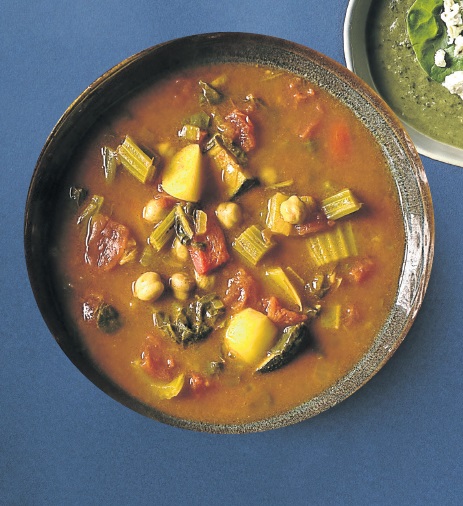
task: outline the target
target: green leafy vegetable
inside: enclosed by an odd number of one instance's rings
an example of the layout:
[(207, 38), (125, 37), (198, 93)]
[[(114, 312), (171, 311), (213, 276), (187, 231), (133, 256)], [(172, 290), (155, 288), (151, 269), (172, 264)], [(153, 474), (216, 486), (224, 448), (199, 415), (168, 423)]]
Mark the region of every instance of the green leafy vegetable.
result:
[(86, 199), (88, 195), (88, 190), (84, 188), (73, 186), (69, 188), (69, 196), (71, 200), (75, 202), (76, 206), (76, 207), (80, 207)]
[(93, 195), (89, 202), (77, 219), (77, 224), (83, 228), (87, 226), (88, 222), (91, 217), (96, 215), (100, 210), (104, 202), (104, 197), (97, 195)]
[(186, 245), (190, 245), (194, 235), (194, 224), (192, 219), (187, 215), (185, 211), (180, 204), (177, 204), (175, 208), (175, 231), (178, 238), (181, 244)]
[(95, 318), (96, 322), (98, 328), (104, 332), (110, 334), (116, 332), (121, 327), (121, 323), (118, 311), (112, 306), (104, 302), (102, 302), (96, 310)]
[(168, 336), (179, 344), (186, 345), (203, 340), (209, 335), (217, 321), (225, 312), (225, 307), (223, 303), (216, 294), (209, 294), (202, 297), (198, 297), (186, 307), (178, 307), (172, 316), (162, 312), (158, 312), (154, 313), (153, 318), (154, 324), (168, 335)]
[[(438, 82), (442, 83), (446, 76), (456, 71), (463, 70), (463, 56), (455, 56), (454, 51), (454, 46), (448, 43), (448, 36), (446, 27), (440, 16), (443, 9), (443, 0), (416, 0), (411, 7), (407, 16), (407, 28), (410, 40), (420, 65), (430, 78)], [(440, 49), (446, 50), (446, 67), (442, 68), (435, 64), (435, 53)]]
[(210, 116), (203, 111), (201, 111), (195, 114), (194, 114), (187, 119), (184, 123), (186, 125), (190, 125), (195, 126), (201, 129), (202, 130), (207, 130), (210, 126), (211, 120)]
[(150, 235), (149, 240), (150, 245), (156, 250), (154, 251), (160, 251), (175, 234), (174, 230), (176, 213), (176, 208), (174, 207), (169, 213), (155, 228)]
[(215, 88), (211, 85), (201, 80), (200, 79), (199, 83), (201, 90), (201, 102), (205, 102), (209, 104), (214, 105), (219, 104), (223, 99), (223, 95)]

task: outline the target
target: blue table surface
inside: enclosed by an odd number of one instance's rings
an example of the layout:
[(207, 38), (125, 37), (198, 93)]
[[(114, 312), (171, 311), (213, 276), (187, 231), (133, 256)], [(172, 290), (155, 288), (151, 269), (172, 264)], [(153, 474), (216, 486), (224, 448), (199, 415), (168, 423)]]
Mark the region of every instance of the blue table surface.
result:
[(157, 0), (101, 0), (97, 1), (3, 0), (0, 5), (0, 214), (1, 240), (0, 397), (0, 505), (241, 504), (462, 504), (463, 423), (462, 266), (463, 233), (459, 220), (463, 214), (463, 169), (422, 157), (434, 200), (436, 232), (435, 259), (429, 287), (421, 310), (407, 338), (386, 366), (358, 392), (337, 406), (308, 421), (274, 431), (240, 436), (198, 433), (167, 426), (144, 417), (113, 401), (83, 376), (65, 356), (45, 326), (30, 289), (23, 252), (23, 222), (26, 197), (32, 172), (45, 140), (64, 110), (90, 83), (115, 64), (138, 51), (173, 38), (202, 32), (237, 31), (269, 34), (307, 45), (344, 64), (342, 29), (348, 0), (260, 1)]

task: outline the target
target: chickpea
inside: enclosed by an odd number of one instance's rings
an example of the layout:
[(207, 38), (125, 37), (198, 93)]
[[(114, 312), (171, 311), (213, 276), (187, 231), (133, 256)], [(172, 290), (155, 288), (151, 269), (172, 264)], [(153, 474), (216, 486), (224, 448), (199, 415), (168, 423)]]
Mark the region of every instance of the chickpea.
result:
[(153, 224), (158, 222), (165, 218), (169, 212), (169, 210), (165, 205), (162, 199), (157, 199), (153, 198), (148, 201), (143, 209), (142, 216), (148, 222)]
[(188, 298), (189, 294), (195, 287), (195, 282), (186, 274), (182, 272), (178, 272), (173, 274), (170, 280), (170, 284), (175, 297), (180, 300), (184, 300)]
[(303, 222), (306, 216), (307, 210), (305, 204), (294, 194), (281, 204), (280, 208), (280, 212), (281, 216), (285, 222), (295, 225)]
[(188, 247), (181, 243), (181, 241), (177, 238), (175, 238), (173, 245), (173, 252), (179, 261), (184, 262), (188, 261), (189, 255)]
[(239, 223), (242, 219), (242, 212), (240, 207), (237, 203), (231, 202), (225, 202), (220, 204), (219, 204), (216, 210), (216, 215), (218, 219), (225, 229), (230, 229)]
[(142, 274), (135, 282), (133, 288), (133, 293), (135, 297), (143, 301), (153, 301), (158, 299), (162, 294), (164, 290), (164, 285), (159, 274), (155, 272), (148, 271)]
[(210, 290), (214, 287), (216, 280), (216, 279), (215, 275), (211, 274), (207, 275), (202, 275), (195, 271), (195, 278), (197, 286), (203, 290), (209, 291)]
[(260, 170), (259, 174), (259, 178), (261, 181), (265, 186), (269, 186), (273, 185), (277, 182), (278, 178), (278, 176), (277, 172), (275, 168), (270, 166), (265, 166)]

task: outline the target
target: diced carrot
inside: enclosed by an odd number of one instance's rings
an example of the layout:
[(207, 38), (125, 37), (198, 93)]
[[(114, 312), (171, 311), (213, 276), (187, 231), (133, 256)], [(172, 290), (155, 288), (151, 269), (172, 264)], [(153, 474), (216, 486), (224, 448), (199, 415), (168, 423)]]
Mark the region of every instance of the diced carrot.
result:
[(334, 158), (338, 159), (343, 158), (348, 155), (351, 149), (352, 145), (352, 141), (351, 134), (349, 128), (345, 122), (338, 122), (331, 125), (329, 136), (329, 148), (330, 152)]

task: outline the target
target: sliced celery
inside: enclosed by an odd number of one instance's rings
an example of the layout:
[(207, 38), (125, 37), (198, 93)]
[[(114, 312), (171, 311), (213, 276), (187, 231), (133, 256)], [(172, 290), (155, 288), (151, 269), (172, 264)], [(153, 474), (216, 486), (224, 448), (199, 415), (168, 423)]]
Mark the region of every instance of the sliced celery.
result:
[(173, 238), (175, 231), (175, 225), (176, 207), (174, 207), (169, 213), (155, 228), (150, 235), (149, 240), (150, 245), (157, 251), (160, 251), (171, 238)]
[(290, 180), (287, 180), (275, 183), (266, 187), (269, 189), (273, 189), (286, 188), (291, 186), (294, 184), (294, 180), (292, 179), (288, 179)]
[(138, 376), (148, 387), (147, 391), (149, 396), (148, 400), (154, 399), (159, 400), (169, 400), (179, 395), (183, 388), (185, 383), (185, 374), (181, 373), (176, 376), (170, 381), (165, 381), (155, 380), (145, 371), (141, 365), (141, 359), (131, 362), (136, 371)]
[(325, 214), (329, 220), (335, 220), (341, 218), (358, 210), (359, 210), (362, 204), (356, 199), (351, 190), (346, 188), (334, 195), (321, 201), (321, 206)]
[(115, 179), (117, 168), (117, 153), (112, 149), (106, 146), (104, 146), (101, 151), (102, 155), (102, 160), (105, 179), (108, 183), (112, 183)]
[(320, 320), (320, 325), (324, 328), (338, 330), (341, 325), (341, 306), (338, 304), (334, 305), (329, 305), (321, 311)]
[(86, 225), (91, 217), (97, 214), (100, 210), (104, 202), (104, 197), (97, 195), (93, 195), (90, 201), (79, 216), (77, 220), (77, 225)]
[(256, 225), (251, 225), (236, 238), (232, 245), (235, 250), (253, 265), (256, 265), (259, 261), (269, 250), (275, 246), (275, 243), (265, 239), (260, 229)]
[(282, 268), (280, 267), (276, 267), (274, 268), (270, 268), (266, 270), (266, 275), (285, 299), (289, 302), (298, 306), (302, 312), (302, 302), (300, 297), (297, 291)]
[(129, 135), (127, 135), (122, 144), (118, 146), (117, 153), (119, 160), (126, 169), (138, 180), (143, 183), (149, 183), (153, 179), (156, 168), (154, 164), (154, 158), (151, 158), (141, 150)]
[(155, 254), (152, 247), (150, 245), (146, 245), (143, 249), (139, 259), (140, 264), (144, 266), (144, 267), (148, 267), (152, 266), (155, 260)]
[(266, 225), (272, 232), (283, 235), (288, 236), (290, 235), (292, 228), (291, 224), (283, 220), (280, 211), (280, 207), (282, 203), (288, 199), (288, 196), (283, 194), (284, 193), (277, 192), (268, 200), (268, 204), (266, 220)]
[(188, 141), (193, 142), (199, 141), (201, 138), (201, 129), (197, 126), (190, 124), (185, 124), (182, 128), (178, 133), (178, 136), (183, 138)]
[(358, 254), (355, 237), (353, 233), (352, 225), (349, 221), (336, 226), (328, 231), (311, 236), (306, 239), (306, 242), (310, 256), (316, 266), (320, 266), (335, 262)]
[(286, 266), (286, 270), (290, 275), (293, 279), (294, 279), (302, 286), (306, 285), (302, 277), (290, 266), (288, 266), (287, 268)]
[(211, 82), (211, 86), (213, 86), (215, 88), (225, 85), (228, 80), (228, 78), (227, 74), (221, 74), (212, 81)]
[(195, 233), (199, 235), (205, 234), (207, 230), (207, 213), (202, 210), (197, 209), (194, 214), (195, 224)]

